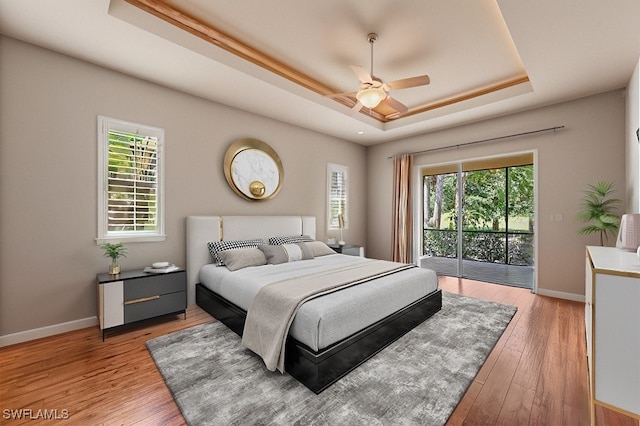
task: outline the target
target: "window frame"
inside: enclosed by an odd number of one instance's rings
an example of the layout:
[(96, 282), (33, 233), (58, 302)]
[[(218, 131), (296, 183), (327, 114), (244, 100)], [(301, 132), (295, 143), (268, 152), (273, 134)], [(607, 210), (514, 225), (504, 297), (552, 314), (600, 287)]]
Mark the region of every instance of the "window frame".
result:
[(349, 229), (349, 168), (348, 166), (332, 163), (327, 163), (327, 229), (331, 231), (340, 229), (338, 222), (337, 216), (332, 216), (332, 202), (334, 198), (331, 191), (333, 178), (334, 173), (344, 173), (346, 183), (344, 189), (344, 210), (343, 214), (344, 222), (344, 227), (341, 229)]
[[(164, 129), (117, 119), (99, 115), (98, 120), (98, 165), (97, 169), (98, 185), (98, 226), (96, 244), (102, 244), (113, 241), (132, 242), (141, 242), (162, 241), (166, 239), (164, 224), (165, 220), (164, 207), (164, 146), (165, 142)], [(108, 191), (109, 134), (112, 130), (157, 138), (156, 175), (156, 208), (157, 216), (156, 229), (151, 231), (108, 231)]]

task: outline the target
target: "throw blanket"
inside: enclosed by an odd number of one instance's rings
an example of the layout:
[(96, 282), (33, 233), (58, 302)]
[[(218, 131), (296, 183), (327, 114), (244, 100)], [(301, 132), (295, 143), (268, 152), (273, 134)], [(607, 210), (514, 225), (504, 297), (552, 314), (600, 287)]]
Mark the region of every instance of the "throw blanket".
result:
[(262, 357), (269, 371), (275, 371), (276, 367), (280, 372), (284, 372), (284, 360), (285, 344), (291, 324), (300, 306), (305, 302), (313, 298), (351, 286), (414, 267), (412, 264), (402, 264), (381, 260), (367, 259), (367, 261), (353, 265), (341, 267), (328, 271), (288, 279), (264, 286), (256, 295), (248, 311), (242, 338), (242, 344)]

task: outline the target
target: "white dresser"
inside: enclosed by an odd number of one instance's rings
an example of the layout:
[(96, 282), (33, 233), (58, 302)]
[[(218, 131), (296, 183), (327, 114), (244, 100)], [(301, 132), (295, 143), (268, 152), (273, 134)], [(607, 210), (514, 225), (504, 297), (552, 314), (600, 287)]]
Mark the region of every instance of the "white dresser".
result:
[(591, 407), (591, 423), (595, 420), (594, 412), (596, 403), (636, 418), (640, 418), (640, 259), (633, 253), (610, 247), (588, 246), (586, 256), (586, 284), (585, 293), (586, 299), (585, 314), (587, 351), (589, 371)]

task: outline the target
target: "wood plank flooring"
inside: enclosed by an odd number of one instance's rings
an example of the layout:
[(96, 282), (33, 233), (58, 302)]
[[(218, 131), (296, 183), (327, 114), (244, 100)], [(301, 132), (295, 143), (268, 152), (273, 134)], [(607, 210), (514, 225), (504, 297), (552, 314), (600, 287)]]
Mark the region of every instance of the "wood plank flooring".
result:
[[(451, 277), (440, 276), (440, 287), (445, 291), (516, 306), (518, 311), (491, 353), (449, 420), (448, 425), (589, 425), (588, 386), (584, 324), (584, 304), (532, 294), (529, 290)], [(597, 425), (617, 425), (638, 426), (638, 421), (609, 410), (597, 408)]]
[[(94, 425), (185, 425), (184, 419), (144, 345), (151, 338), (214, 320), (197, 306), (189, 306), (186, 321), (182, 315), (149, 321), (142, 324), (108, 333), (104, 344), (97, 326), (0, 349), (0, 424), (50, 424), (59, 422), (41, 418), (46, 413), (69, 417), (67, 424)], [(588, 425), (588, 395), (584, 337), (584, 304), (534, 295), (527, 290), (441, 276), (440, 287), (446, 291), (518, 306), (518, 311), (449, 420), (449, 425)], [(597, 413), (599, 425), (639, 426), (638, 421), (600, 408)], [(23, 414), (23, 419), (6, 419), (10, 412)]]

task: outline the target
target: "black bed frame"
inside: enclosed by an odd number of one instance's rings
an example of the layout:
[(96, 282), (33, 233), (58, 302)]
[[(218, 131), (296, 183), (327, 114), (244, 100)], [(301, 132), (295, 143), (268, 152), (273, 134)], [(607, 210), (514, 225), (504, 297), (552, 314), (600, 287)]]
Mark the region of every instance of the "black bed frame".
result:
[[(398, 311), (343, 340), (317, 352), (289, 336), (285, 349), (285, 370), (295, 378), (317, 394), (321, 392), (377, 353), (441, 309), (442, 303), (442, 290), (437, 290)], [(206, 311), (240, 336), (242, 336), (247, 312), (200, 284), (196, 284), (196, 304)]]

